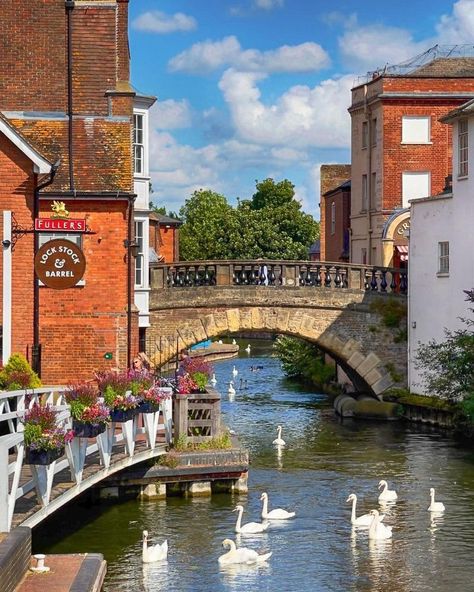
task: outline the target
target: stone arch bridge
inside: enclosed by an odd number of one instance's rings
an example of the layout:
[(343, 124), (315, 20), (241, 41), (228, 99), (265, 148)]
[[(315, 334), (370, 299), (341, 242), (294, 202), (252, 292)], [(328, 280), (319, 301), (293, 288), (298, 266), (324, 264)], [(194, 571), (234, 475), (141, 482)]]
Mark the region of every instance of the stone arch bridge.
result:
[(257, 261), (204, 261), (167, 264), (155, 264), (151, 267), (150, 322), (147, 339), (149, 351), (158, 365), (162, 365), (176, 358), (177, 350), (208, 339), (240, 332), (268, 332), (298, 337), (315, 344), (332, 357), (344, 369), (358, 389), (379, 396), (393, 386), (407, 386), (407, 342), (405, 328), (391, 329), (386, 327), (382, 321), (383, 312), (390, 299), (396, 298), (406, 309), (407, 271), (348, 264), (300, 261)]

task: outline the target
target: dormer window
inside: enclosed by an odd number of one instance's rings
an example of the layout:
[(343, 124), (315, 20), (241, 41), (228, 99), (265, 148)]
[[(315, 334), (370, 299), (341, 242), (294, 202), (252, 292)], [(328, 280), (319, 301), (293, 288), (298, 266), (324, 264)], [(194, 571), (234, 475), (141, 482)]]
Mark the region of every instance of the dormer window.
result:
[(467, 119), (460, 119), (458, 125), (458, 153), (459, 157), (458, 176), (461, 177), (468, 177), (468, 123)]

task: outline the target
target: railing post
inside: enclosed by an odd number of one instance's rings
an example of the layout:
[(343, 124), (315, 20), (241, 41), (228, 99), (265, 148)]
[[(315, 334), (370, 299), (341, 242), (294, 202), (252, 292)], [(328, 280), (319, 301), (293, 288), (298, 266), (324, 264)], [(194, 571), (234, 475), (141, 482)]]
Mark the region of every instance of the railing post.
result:
[(1, 443), (0, 446), (0, 532), (7, 532), (10, 530), (9, 517), (9, 478), (8, 445)]
[(175, 445), (181, 437), (187, 441), (188, 433), (188, 399), (187, 395), (177, 394), (174, 403), (174, 429), (175, 427), (174, 435), (174, 439)]
[(216, 286), (225, 286), (232, 285), (231, 266), (227, 262), (223, 264), (216, 264)]
[(348, 271), (348, 288), (355, 289), (364, 289), (364, 279), (363, 270), (359, 269), (349, 268)]
[(165, 267), (161, 267), (157, 268), (150, 268), (150, 288), (155, 289), (163, 289), (166, 285), (165, 271)]
[(282, 264), (282, 286), (290, 286), (294, 287), (299, 285), (299, 269), (296, 265), (286, 264)]

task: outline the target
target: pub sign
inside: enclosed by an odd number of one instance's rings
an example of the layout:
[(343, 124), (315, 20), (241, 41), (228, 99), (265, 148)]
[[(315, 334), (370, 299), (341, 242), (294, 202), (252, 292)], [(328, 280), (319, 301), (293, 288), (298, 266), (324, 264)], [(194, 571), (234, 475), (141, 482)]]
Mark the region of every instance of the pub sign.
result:
[(34, 266), (37, 277), (45, 286), (58, 290), (70, 288), (76, 285), (82, 278), (85, 272), (86, 262), (84, 254), (80, 248), (70, 240), (60, 239), (54, 239), (44, 244), (36, 253)]

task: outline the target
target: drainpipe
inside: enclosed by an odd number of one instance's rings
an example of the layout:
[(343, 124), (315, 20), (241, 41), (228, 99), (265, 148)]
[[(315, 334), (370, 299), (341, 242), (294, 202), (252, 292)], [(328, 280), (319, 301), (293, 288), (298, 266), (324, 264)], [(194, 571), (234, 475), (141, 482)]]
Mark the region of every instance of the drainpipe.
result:
[(134, 233), (133, 234), (134, 212), (134, 207), (135, 195), (128, 198), (128, 206), (127, 210), (128, 220), (127, 245), (127, 368), (131, 368), (132, 356), (132, 312), (133, 290), (134, 285), (132, 259), (132, 248)]
[[(41, 375), (41, 368), (39, 351), (40, 347), (39, 336), (39, 281), (34, 272), (33, 277), (33, 338), (32, 365), (35, 372)], [(43, 183), (37, 184), (37, 175), (35, 175), (35, 184), (33, 206), (33, 219), (36, 220), (39, 216), (39, 195), (40, 191), (53, 183), (55, 176), (60, 164), (60, 159), (50, 167), (51, 169), (48, 177)], [(33, 262), (39, 247), (39, 234), (34, 231), (34, 247)]]
[(366, 214), (367, 218), (367, 264), (372, 265), (372, 231), (371, 220), (372, 216), (371, 211), (372, 204), (374, 197), (372, 194), (372, 123), (371, 110), (368, 104), (367, 95), (367, 85), (364, 85), (364, 113), (367, 119), (368, 131), (367, 162), (367, 188), (368, 192), (367, 199), (367, 210)]
[(67, 21), (67, 93), (68, 133), (68, 148), (69, 170), (69, 183), (71, 192), (75, 190), (74, 177), (74, 162), (73, 139), (73, 115), (72, 62), (72, 12), (75, 6), (75, 0), (65, 0), (65, 5)]

